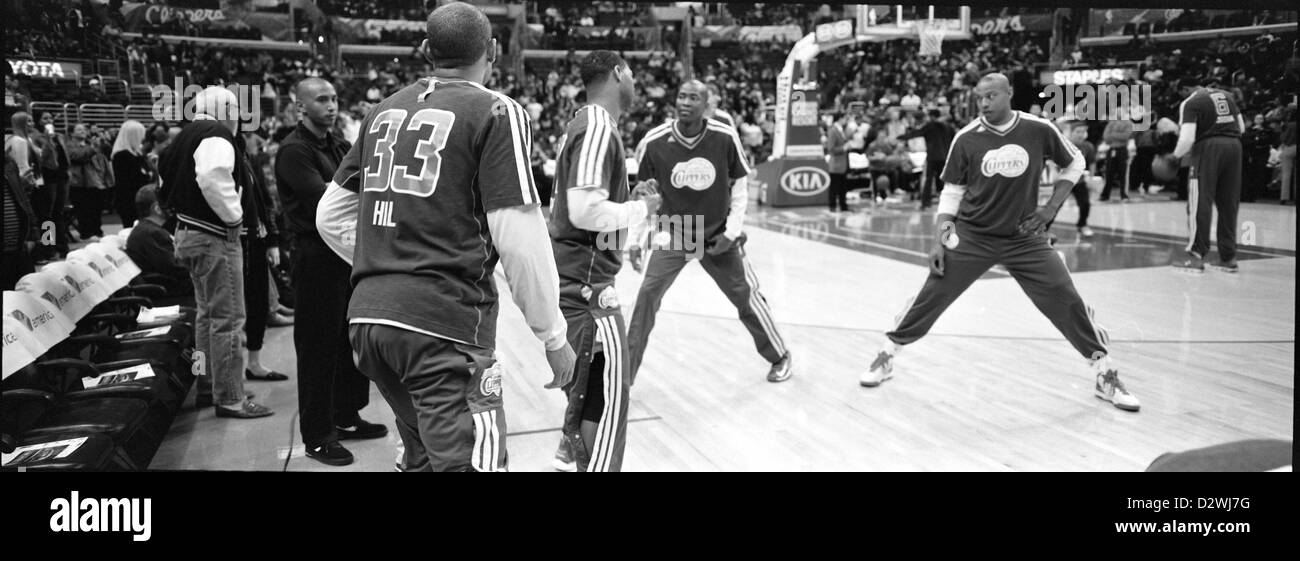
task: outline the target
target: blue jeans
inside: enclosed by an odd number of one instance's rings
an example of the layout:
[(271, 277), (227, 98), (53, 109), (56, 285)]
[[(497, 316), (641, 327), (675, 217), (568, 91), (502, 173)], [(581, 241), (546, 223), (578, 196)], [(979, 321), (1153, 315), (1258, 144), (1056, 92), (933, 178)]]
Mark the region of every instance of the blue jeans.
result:
[(189, 270), (195, 289), (196, 306), (198, 311), (195, 326), (196, 350), (204, 352), (203, 375), (197, 377), (198, 395), (213, 395), (215, 404), (230, 406), (241, 404), (245, 397), (243, 385), (245, 362), (241, 347), (246, 315), (244, 299), (242, 250), (240, 242), (197, 231), (178, 229), (175, 236), (177, 260)]

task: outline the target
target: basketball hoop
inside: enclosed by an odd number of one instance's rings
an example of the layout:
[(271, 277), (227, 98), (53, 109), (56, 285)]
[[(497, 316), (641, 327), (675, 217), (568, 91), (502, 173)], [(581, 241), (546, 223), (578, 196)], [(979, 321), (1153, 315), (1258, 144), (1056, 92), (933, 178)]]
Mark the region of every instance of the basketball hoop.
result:
[(933, 21), (921, 20), (916, 23), (917, 28), (920, 40), (920, 45), (919, 56), (932, 56), (937, 57), (941, 55), (944, 30), (943, 25)]

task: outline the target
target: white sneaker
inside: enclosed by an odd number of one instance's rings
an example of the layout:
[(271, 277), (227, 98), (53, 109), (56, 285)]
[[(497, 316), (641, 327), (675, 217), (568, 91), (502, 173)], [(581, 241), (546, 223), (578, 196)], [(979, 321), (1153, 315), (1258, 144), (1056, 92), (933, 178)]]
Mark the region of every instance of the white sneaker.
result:
[(1086, 238), (1091, 238), (1094, 236), (1094, 232), (1088, 225), (1083, 227), (1079, 228), (1079, 233), (1081, 237)]
[(878, 353), (876, 358), (871, 365), (868, 371), (860, 376), (860, 385), (864, 387), (874, 387), (878, 386), (885, 381), (893, 377), (892, 370), (893, 370), (892, 361), (894, 356), (883, 350)]
[(1128, 391), (1118, 377), (1118, 371), (1114, 369), (1109, 369), (1103, 374), (1098, 374), (1095, 389), (1095, 395), (1100, 399), (1110, 402), (1117, 408), (1127, 411), (1137, 412), (1140, 408), (1140, 401)]

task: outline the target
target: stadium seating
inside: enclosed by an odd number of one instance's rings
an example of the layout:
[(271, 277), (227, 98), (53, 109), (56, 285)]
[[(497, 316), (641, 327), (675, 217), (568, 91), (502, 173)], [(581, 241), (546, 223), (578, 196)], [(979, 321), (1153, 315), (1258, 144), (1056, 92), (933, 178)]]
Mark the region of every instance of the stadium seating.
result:
[(65, 261), (50, 264), (20, 280), (15, 291), (4, 292), (4, 358), (3, 399), (0, 403), (0, 430), (5, 470), (146, 469), (193, 383), (192, 367), (194, 309), (182, 307), (154, 308), (151, 296), (166, 296), (161, 287), (140, 282), (140, 271), (121, 249), (122, 236), (112, 236), (71, 253)]

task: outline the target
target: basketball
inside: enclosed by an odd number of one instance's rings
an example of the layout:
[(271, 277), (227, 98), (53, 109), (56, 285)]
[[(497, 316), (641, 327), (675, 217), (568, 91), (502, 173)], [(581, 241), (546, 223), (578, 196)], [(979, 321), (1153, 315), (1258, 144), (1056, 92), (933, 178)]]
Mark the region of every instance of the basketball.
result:
[(891, 183), (888, 175), (882, 175), (875, 178), (875, 185), (878, 193), (888, 194), (890, 191)]
[(1158, 180), (1164, 182), (1171, 182), (1176, 180), (1178, 175), (1179, 163), (1178, 158), (1174, 157), (1171, 153), (1157, 155), (1153, 160), (1151, 166), (1152, 175)]

